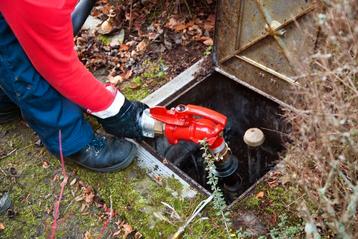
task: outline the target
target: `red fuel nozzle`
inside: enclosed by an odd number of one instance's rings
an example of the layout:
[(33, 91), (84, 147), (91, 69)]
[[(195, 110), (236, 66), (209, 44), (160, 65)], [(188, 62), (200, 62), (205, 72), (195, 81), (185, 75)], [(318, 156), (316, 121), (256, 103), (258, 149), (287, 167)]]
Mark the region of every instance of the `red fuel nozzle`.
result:
[[(237, 174), (235, 173), (238, 167), (238, 160), (231, 152), (223, 137), (223, 131), (227, 122), (227, 117), (224, 115), (210, 109), (204, 107), (193, 105), (178, 105), (178, 106), (169, 110), (161, 106), (154, 107), (150, 109), (150, 117), (162, 124), (156, 132), (164, 132), (165, 136), (170, 144), (176, 144), (180, 140), (189, 140), (198, 143), (205, 138), (211, 151), (211, 152), (217, 156), (217, 161), (215, 162), (217, 176), (224, 179), (224, 184), (227, 190), (234, 193), (238, 192), (241, 186), (241, 182)], [(152, 128), (156, 128), (155, 122), (149, 125), (154, 125)]]
[(193, 105), (178, 105), (178, 106), (169, 110), (161, 106), (157, 106), (150, 109), (150, 113), (151, 117), (165, 124), (165, 135), (169, 143), (174, 144), (178, 143), (179, 140), (190, 140), (198, 144), (200, 140), (206, 139), (211, 150), (214, 150), (225, 145), (224, 139), (222, 133), (227, 122), (227, 117), (215, 111), (204, 107)]

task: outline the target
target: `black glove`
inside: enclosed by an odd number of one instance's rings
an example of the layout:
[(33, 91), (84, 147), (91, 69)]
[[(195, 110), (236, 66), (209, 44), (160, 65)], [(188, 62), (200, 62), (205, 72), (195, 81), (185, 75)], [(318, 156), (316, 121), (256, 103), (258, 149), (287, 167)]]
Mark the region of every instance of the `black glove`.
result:
[(143, 111), (149, 107), (147, 105), (137, 101), (130, 101), (126, 99), (118, 114), (114, 116), (105, 119), (97, 118), (98, 122), (102, 125), (106, 132), (119, 137), (125, 137), (129, 138), (142, 139), (143, 137), (142, 133), (142, 129), (140, 125), (140, 121)]

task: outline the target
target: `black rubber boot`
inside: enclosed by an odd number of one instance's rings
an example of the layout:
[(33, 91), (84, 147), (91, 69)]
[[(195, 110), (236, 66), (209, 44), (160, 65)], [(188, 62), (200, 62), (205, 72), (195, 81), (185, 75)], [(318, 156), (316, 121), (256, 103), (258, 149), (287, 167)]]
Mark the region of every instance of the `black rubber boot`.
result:
[(17, 109), (13, 109), (15, 110), (6, 111), (0, 110), (0, 124), (3, 124), (8, 123), (14, 121), (16, 121), (20, 119), (20, 111)]
[(18, 120), (20, 119), (20, 111), (18, 107), (15, 104), (9, 103), (0, 102), (0, 124), (2, 124)]
[(84, 148), (78, 152), (72, 155), (67, 157), (72, 160), (76, 163), (84, 167), (94, 171), (103, 172), (111, 172), (123, 169), (129, 166), (133, 161), (136, 155), (136, 148), (135, 144), (124, 139), (117, 138), (113, 137), (108, 137), (95, 134), (91, 142)]
[(7, 122), (15, 121), (20, 119), (20, 111), (18, 107), (14, 104), (4, 92), (0, 89), (0, 124), (9, 123)]

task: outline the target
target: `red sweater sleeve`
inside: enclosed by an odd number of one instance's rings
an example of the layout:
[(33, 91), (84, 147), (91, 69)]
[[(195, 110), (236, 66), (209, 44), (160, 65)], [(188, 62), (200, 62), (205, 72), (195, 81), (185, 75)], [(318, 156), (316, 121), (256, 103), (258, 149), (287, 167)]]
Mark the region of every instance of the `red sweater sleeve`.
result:
[(9, 25), (35, 68), (49, 83), (53, 87), (64, 96), (73, 102), (91, 111), (95, 112), (104, 110), (112, 104), (115, 96), (105, 88), (104, 84), (95, 79), (94, 77), (79, 60), (74, 48), (71, 14), (77, 0), (0, 0), (0, 11)]

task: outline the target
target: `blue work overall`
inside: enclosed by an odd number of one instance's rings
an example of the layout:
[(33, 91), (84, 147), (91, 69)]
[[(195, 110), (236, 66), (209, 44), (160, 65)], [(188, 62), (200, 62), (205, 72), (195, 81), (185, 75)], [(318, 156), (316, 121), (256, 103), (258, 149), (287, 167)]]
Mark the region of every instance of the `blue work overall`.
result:
[(41, 77), (31, 63), (8, 25), (0, 13), (0, 111), (5, 108), (10, 104), (16, 104), (20, 109), (24, 119), (39, 136), (49, 151), (56, 155), (59, 155), (59, 144), (58, 137), (60, 128), (62, 133), (62, 146), (64, 157), (77, 152), (90, 142), (93, 137), (93, 131), (90, 125), (84, 119), (82, 109), (77, 105), (71, 102), (65, 98), (49, 85), (47, 81)]

